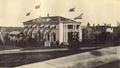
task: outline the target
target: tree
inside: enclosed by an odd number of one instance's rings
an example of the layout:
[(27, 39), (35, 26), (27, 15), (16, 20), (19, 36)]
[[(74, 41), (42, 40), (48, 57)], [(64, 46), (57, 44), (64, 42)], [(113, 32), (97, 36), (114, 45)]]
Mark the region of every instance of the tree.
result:
[(90, 27), (90, 23), (88, 21), (87, 26), (88, 27)]

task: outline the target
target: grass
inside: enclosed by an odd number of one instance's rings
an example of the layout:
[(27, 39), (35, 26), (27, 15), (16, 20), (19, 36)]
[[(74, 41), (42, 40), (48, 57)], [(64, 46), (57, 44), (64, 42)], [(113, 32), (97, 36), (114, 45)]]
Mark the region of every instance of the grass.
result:
[(65, 56), (71, 55), (84, 52), (92, 50), (95, 50), (93, 49), (88, 49), (84, 50), (76, 50), (72, 51), (74, 50), (61, 51), (57, 51), (43, 52), (36, 52), (32, 53), (34, 52), (22, 53), (7, 54), (1, 54), (0, 57), (0, 67), (14, 67), (22, 65), (34, 63), (43, 61), (52, 59)]
[(0, 67), (14, 67), (26, 64), (31, 64), (32, 63), (39, 62), (51, 59), (65, 56), (74, 54), (82, 52), (83, 51), (78, 50), (80, 51), (60, 51), (46, 52), (38, 53), (40, 52), (32, 53), (25, 53), (11, 54), (6, 54), (0, 55)]

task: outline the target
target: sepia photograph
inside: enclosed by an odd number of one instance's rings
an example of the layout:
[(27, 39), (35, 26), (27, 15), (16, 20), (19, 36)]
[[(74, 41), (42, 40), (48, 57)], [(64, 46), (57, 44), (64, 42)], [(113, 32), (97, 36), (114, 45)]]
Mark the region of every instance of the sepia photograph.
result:
[(120, 0), (0, 0), (0, 68), (120, 68)]

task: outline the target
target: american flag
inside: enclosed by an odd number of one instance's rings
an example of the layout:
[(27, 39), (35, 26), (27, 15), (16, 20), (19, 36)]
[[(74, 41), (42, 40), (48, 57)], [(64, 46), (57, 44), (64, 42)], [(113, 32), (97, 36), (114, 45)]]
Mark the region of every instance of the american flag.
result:
[(30, 12), (26, 13), (26, 16), (29, 16), (30, 14)]
[(70, 7), (69, 12), (74, 12), (75, 10), (75, 8), (71, 8)]
[(83, 13), (80, 14), (80, 15), (74, 18), (75, 19), (82, 19), (83, 15)]
[(35, 9), (39, 9), (40, 7), (40, 5), (36, 5), (35, 8)]

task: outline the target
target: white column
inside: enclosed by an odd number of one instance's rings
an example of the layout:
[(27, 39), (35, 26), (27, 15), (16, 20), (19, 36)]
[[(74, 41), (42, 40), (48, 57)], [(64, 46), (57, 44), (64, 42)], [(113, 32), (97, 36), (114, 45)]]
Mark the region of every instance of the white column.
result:
[(50, 37), (49, 35), (50, 39), (49, 37), (50, 41), (51, 42), (52, 42), (51, 35), (51, 33), (49, 33)]
[(74, 36), (75, 29), (75, 25), (73, 25), (73, 34)]
[(63, 43), (65, 40), (65, 35), (64, 37), (65, 33), (65, 27), (63, 23)]
[(68, 42), (68, 25), (66, 23), (66, 29), (65, 27), (66, 31), (66, 42)]
[(60, 45), (64, 40), (64, 27), (63, 23), (60, 23), (59, 26), (59, 37)]
[(64, 26), (64, 42), (66, 42), (66, 23)]
[(65, 25), (65, 43), (66, 41), (66, 23)]
[(80, 25), (79, 28), (79, 41), (82, 41), (82, 29)]

